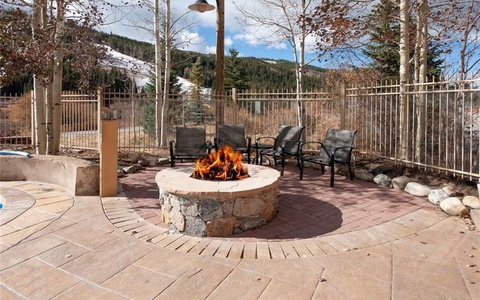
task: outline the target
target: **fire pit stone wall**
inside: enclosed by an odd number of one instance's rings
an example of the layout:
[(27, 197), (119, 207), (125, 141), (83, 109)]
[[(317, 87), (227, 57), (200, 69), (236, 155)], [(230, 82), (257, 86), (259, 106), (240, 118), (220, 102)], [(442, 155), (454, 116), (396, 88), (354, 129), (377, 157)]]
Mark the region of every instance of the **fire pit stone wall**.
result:
[(269, 222), (276, 216), (278, 209), (278, 202), (279, 172), (271, 168), (253, 165), (248, 165), (250, 177), (245, 179), (232, 181), (209, 181), (190, 178), (191, 167), (183, 167), (170, 168), (159, 172), (156, 177), (160, 193), (161, 217), (163, 222), (169, 225), (170, 229), (176, 232), (199, 237), (224, 237), (258, 227)]

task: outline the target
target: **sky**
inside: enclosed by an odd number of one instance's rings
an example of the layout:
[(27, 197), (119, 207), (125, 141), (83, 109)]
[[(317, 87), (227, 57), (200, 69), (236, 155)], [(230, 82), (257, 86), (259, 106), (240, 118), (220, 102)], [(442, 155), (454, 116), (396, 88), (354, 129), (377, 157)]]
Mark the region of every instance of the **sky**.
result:
[[(291, 46), (287, 43), (272, 38), (271, 26), (261, 26), (249, 27), (239, 21), (244, 18), (242, 14), (236, 7), (253, 6), (253, 10), (265, 12), (256, 1), (246, 0), (225, 0), (225, 55), (229, 55), (229, 49), (233, 48), (239, 51), (239, 56), (246, 57), (252, 56), (262, 58), (294, 60)], [(177, 24), (177, 30), (181, 32), (176, 37), (176, 48), (179, 48), (196, 52), (214, 54), (216, 50), (216, 10), (202, 13), (192, 11), (187, 7), (196, 0), (171, 0), (171, 8), (172, 20), (178, 20), (180, 16), (187, 14)], [(145, 8), (127, 9), (108, 16), (109, 21), (116, 19), (120, 21), (103, 26), (101, 30), (108, 33), (116, 34), (137, 40), (153, 42), (153, 35), (138, 27), (153, 28), (153, 24), (148, 24), (154, 15)], [(216, 0), (208, 0), (209, 4), (216, 6)], [(313, 52), (307, 54), (307, 59), (315, 57)], [(164, 0), (160, 0), (161, 5), (165, 5)], [(185, 24), (194, 24), (189, 27)]]
[[(279, 15), (275, 9), (263, 7), (259, 0), (224, 0), (225, 4), (225, 55), (229, 55), (229, 49), (233, 48), (239, 51), (239, 56), (246, 57), (253, 57), (269, 59), (284, 59), (290, 61), (294, 61), (291, 45), (275, 36), (273, 31), (276, 27), (263, 25), (248, 26), (242, 20), (253, 20), (247, 17), (237, 8), (244, 8), (248, 11), (253, 12), (261, 19), (271, 19), (285, 21), (286, 19), (282, 11)], [(171, 8), (172, 22), (176, 22), (174, 27), (176, 31), (174, 47), (186, 50), (209, 54), (216, 54), (216, 10), (200, 13), (196, 11), (192, 11), (187, 7), (196, 0), (170, 0)], [(100, 29), (108, 33), (112, 33), (142, 41), (153, 42), (153, 35), (144, 29), (153, 30), (153, 10), (144, 6), (140, 8), (124, 7), (121, 11), (113, 10), (106, 16), (109, 23)], [(335, 68), (341, 63), (341, 58), (335, 57), (326, 62), (319, 62), (315, 57), (315, 40), (312, 36), (306, 40), (306, 62), (320, 67)], [(445, 54), (446, 70), (449, 70), (448, 65), (458, 63), (458, 48), (453, 47), (451, 54)], [(348, 62), (359, 66), (367, 62), (364, 58), (357, 57)], [(165, 0), (160, 0), (161, 10), (165, 10)], [(207, 0), (209, 4), (216, 5), (216, 0)], [(130, 0), (134, 1), (148, 1), (151, 5), (152, 0)], [(479, 31), (475, 31), (477, 41)], [(318, 2), (312, 1), (313, 5)]]

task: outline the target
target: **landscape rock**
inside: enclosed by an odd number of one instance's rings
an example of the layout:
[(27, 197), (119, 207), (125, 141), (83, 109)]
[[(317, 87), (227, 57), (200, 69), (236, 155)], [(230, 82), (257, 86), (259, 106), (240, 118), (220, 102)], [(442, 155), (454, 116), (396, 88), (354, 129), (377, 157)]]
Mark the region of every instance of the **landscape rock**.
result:
[(394, 189), (397, 189), (401, 190), (405, 189), (406, 185), (413, 180), (407, 176), (401, 175), (403, 176), (400, 176), (393, 178), (391, 182)]
[(127, 174), (131, 174), (135, 173), (140, 170), (142, 170), (145, 168), (138, 164), (135, 164), (130, 166), (122, 168), (123, 172)]
[(148, 163), (148, 167), (155, 167), (157, 164), (157, 159), (153, 158), (149, 158), (147, 159)]
[(162, 165), (170, 163), (169, 162), (169, 158), (159, 158), (157, 161), (158, 165)]
[(479, 209), (480, 207), (480, 199), (474, 196), (465, 196), (462, 200), (462, 202), (464, 205), (474, 209)]
[(118, 178), (123, 177), (125, 176), (125, 175), (124, 171), (122, 169), (118, 169), (117, 172), (117, 177), (120, 177)]
[(381, 186), (390, 186), (391, 182), (391, 180), (387, 175), (383, 174), (378, 174), (380, 175), (375, 176), (373, 180), (374, 180), (374, 182)]
[(467, 207), (462, 203), (459, 198), (455, 197), (449, 197), (440, 202), (440, 206), (444, 212), (448, 214), (453, 216), (462, 215), (468, 215), (469, 211)]
[(143, 167), (148, 167), (149, 165), (149, 164), (148, 160), (144, 158), (140, 158), (137, 162), (137, 164), (141, 165)]
[(455, 187), (453, 187), (449, 185), (446, 186), (441, 189), (450, 197), (454, 197), (457, 194), (454, 188)]
[(447, 198), (449, 198), (449, 195), (442, 189), (432, 189), (428, 196), (428, 200), (433, 204), (437, 205), (441, 203), (440, 202)]
[(358, 170), (355, 170), (355, 178), (365, 181), (372, 182), (374, 178), (373, 174), (372, 174), (366, 170), (362, 169)]
[(432, 189), (429, 187), (425, 185), (418, 183), (414, 182), (410, 182), (406, 185), (405, 190), (406, 192), (412, 195), (416, 196), (427, 197), (430, 193)]
[(136, 163), (141, 158), (141, 154), (139, 153), (133, 152), (135, 153), (130, 153), (128, 157), (124, 160), (128, 161), (132, 163)]

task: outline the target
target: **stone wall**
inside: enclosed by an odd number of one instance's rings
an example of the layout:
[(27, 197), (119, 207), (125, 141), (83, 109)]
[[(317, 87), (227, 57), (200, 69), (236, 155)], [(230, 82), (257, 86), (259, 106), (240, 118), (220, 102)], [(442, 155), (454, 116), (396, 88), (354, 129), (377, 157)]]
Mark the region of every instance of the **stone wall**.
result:
[(223, 237), (238, 233), (261, 226), (272, 220), (276, 215), (278, 211), (278, 188), (271, 187), (255, 194), (249, 193), (245, 196), (239, 195), (235, 197), (228, 197), (224, 199), (216, 199), (210, 198), (200, 199), (176, 196), (160, 189), (161, 218), (163, 222), (169, 225), (171, 230), (193, 236), (202, 237)]

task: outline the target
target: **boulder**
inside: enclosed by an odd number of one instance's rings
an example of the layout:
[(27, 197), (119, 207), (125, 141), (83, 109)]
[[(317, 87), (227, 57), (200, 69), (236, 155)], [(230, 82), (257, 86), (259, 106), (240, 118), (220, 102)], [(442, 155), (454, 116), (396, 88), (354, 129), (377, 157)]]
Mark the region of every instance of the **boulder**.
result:
[(358, 170), (355, 170), (355, 178), (365, 181), (372, 182), (374, 178), (373, 174), (372, 174), (366, 170), (362, 169)]
[(157, 161), (158, 165), (162, 165), (170, 163), (169, 158), (159, 158)]
[(480, 199), (474, 196), (465, 196), (462, 200), (462, 202), (464, 205), (474, 209), (479, 209), (480, 207)]
[(441, 189), (450, 197), (454, 197), (457, 194), (453, 186), (449, 185), (446, 186)]
[(412, 195), (416, 196), (427, 197), (430, 193), (432, 189), (429, 187), (425, 185), (418, 183), (414, 182), (410, 182), (406, 185), (405, 190), (406, 192)]
[(376, 183), (381, 186), (390, 186), (391, 182), (391, 180), (387, 175), (383, 174), (378, 174), (380, 175), (375, 176), (373, 180)]
[(446, 213), (453, 216), (462, 215), (468, 215), (469, 211), (467, 207), (462, 203), (459, 198), (455, 197), (450, 197), (445, 199), (440, 203), (440, 205), (441, 209)]
[(450, 196), (442, 189), (432, 189), (428, 196), (428, 200), (433, 204), (438, 205), (439, 203)]
[(140, 170), (142, 170), (145, 168), (138, 164), (135, 164), (130, 166), (122, 168), (123, 172), (127, 174), (131, 174), (135, 173)]
[(402, 175), (404, 176), (400, 176), (393, 178), (391, 182), (394, 189), (397, 189), (401, 190), (405, 189), (406, 185), (413, 180), (410, 177), (406, 176)]

